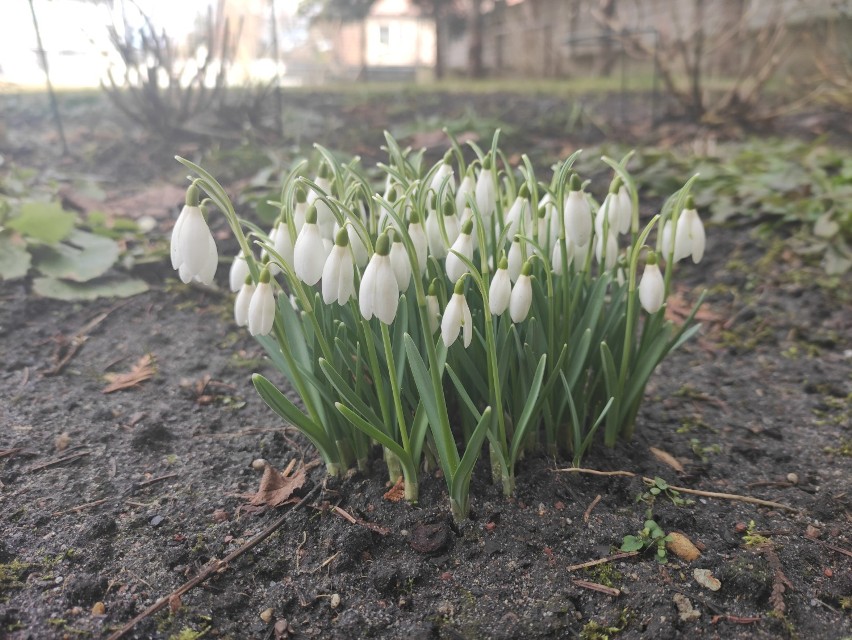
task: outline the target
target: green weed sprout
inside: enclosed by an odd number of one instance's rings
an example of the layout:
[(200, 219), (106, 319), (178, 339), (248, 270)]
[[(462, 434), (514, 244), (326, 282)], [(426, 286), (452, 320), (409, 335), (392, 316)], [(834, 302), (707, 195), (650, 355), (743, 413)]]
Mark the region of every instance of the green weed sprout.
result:
[[(456, 519), (467, 517), (472, 470), (486, 447), (494, 479), (508, 496), (514, 492), (516, 465), (522, 454), (537, 451), (569, 455), (577, 466), (600, 430), (607, 447), (631, 436), (647, 380), (662, 359), (696, 332), (694, 313), (679, 327), (663, 316), (676, 260), (689, 256), (698, 262), (704, 250), (704, 230), (688, 194), (694, 178), (666, 201), (660, 212), (640, 228), (637, 188), (626, 168), (630, 155), (618, 162), (602, 158), (616, 173), (607, 197), (598, 205), (571, 168), (579, 152), (557, 165), (549, 182), (539, 181), (527, 156), (513, 169), (498, 146), (498, 131), (488, 152), (471, 143), (476, 158), (468, 166), (456, 140), (441, 162), (430, 168), (423, 166), (423, 153), (402, 148), (386, 133), (389, 162), (378, 166), (386, 178), (379, 194), (356, 162), (345, 164), (319, 145), (320, 165), (312, 181), (303, 162), (282, 182), (277, 223), (269, 233), (238, 217), (223, 187), (205, 169), (178, 157), (195, 176), (172, 239), (172, 263), (184, 281), (209, 281), (217, 253), (198, 200), (202, 194), (226, 216), (241, 249), (230, 270), (237, 324), (249, 327), (302, 405), (265, 377), (254, 375), (254, 386), (267, 404), (314, 443), (330, 475), (364, 465), (379, 444), (392, 481), (403, 478), (406, 499), (417, 501), (420, 469), (439, 465), (447, 483), (451, 510)], [(648, 239), (662, 221), (665, 230), (652, 251)]]

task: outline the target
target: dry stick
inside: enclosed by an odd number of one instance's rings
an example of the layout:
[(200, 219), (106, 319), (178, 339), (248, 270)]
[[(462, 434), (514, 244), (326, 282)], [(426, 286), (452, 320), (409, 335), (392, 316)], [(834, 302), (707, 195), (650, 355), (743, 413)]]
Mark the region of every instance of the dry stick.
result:
[[(801, 510), (779, 503), (767, 500), (736, 494), (705, 491), (686, 488), (672, 485), (667, 485), (671, 489), (683, 493), (705, 497), (744, 502), (752, 504), (785, 510), (800, 514)], [(557, 472), (572, 473), (580, 473), (593, 475), (608, 476), (639, 477), (647, 484), (653, 484), (654, 482), (651, 478), (645, 477), (632, 472), (624, 471), (611, 471), (607, 472), (590, 469), (580, 468), (556, 469)]]
[(608, 563), (614, 561), (639, 555), (639, 551), (631, 551), (629, 552), (625, 552), (617, 553), (607, 557), (586, 562), (566, 567), (566, 571), (571, 572), (576, 570), (588, 568), (602, 564)]
[(807, 539), (824, 546), (829, 549), (852, 558), (852, 551), (850, 551), (823, 541), (805, 536), (803, 536)]
[(82, 452), (60, 458), (38, 465), (32, 467), (27, 470), (28, 474), (45, 469), (68, 462), (74, 461), (80, 458), (90, 455), (90, 452)]
[(82, 511), (82, 510), (100, 505), (106, 503), (111, 499), (106, 498), (95, 501), (79, 505), (63, 511), (54, 512), (52, 515), (57, 516), (69, 513)]
[(22, 448), (13, 448), (11, 449), (0, 450), (0, 458), (8, 457), (13, 456), (22, 451)]
[(615, 597), (619, 596), (622, 593), (619, 589), (608, 587), (604, 585), (588, 581), (575, 579), (571, 582), (577, 586), (609, 595)]
[(178, 477), (179, 473), (172, 473), (162, 476), (153, 478), (149, 480), (137, 484), (135, 488), (138, 490), (166, 480)]
[(295, 511), (305, 505), (321, 485), (316, 485), (298, 502), (292, 508), (249, 541), (223, 559), (213, 561), (199, 574), (168, 595), (160, 599), (126, 624), (120, 629), (109, 636), (107, 640), (117, 640), (129, 632), (141, 621), (166, 607), (173, 598), (179, 598), (215, 574), (224, 571), (230, 563), (259, 544), (271, 535), (286, 522), (287, 518)]
[(588, 522), (592, 511), (595, 507), (602, 499), (602, 495), (598, 494), (594, 499), (588, 506), (583, 514), (583, 518), (584, 522)]

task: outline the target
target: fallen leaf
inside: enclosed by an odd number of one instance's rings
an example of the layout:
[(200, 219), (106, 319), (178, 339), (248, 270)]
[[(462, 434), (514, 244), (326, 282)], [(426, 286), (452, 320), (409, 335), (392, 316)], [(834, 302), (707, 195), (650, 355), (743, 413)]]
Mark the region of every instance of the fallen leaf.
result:
[(666, 549), (683, 560), (690, 562), (697, 559), (701, 555), (698, 549), (687, 536), (678, 532), (672, 532), (667, 535), (669, 539), (666, 544)]
[(711, 571), (707, 569), (702, 569), (696, 568), (693, 572), (694, 579), (702, 586), (712, 591), (718, 591), (721, 587), (721, 582), (713, 576)]
[(683, 473), (685, 471), (683, 466), (674, 456), (663, 450), (651, 446), (649, 449), (657, 460), (669, 466), (679, 473)]
[(256, 494), (249, 496), (251, 505), (264, 505), (271, 508), (282, 504), (292, 497), (293, 493), (304, 485), (306, 479), (305, 468), (301, 467), (292, 474), (279, 472), (270, 465), (267, 466), (261, 479), (260, 486)]
[(383, 496), (384, 499), (393, 502), (397, 502), (401, 501), (404, 497), (404, 478), (400, 477), (392, 488), (387, 491)]
[(149, 379), (155, 374), (154, 359), (151, 354), (144, 354), (128, 372), (120, 373), (108, 373), (103, 376), (110, 384), (101, 391), (106, 394), (125, 389), (132, 388)]

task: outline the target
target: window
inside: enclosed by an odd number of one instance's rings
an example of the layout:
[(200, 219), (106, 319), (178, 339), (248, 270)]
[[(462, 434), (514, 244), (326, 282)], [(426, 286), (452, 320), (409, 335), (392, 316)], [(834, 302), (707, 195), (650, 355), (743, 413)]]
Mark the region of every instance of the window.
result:
[(379, 40), (382, 45), (389, 45), (390, 41), (390, 30), (389, 25), (380, 25), (379, 30)]

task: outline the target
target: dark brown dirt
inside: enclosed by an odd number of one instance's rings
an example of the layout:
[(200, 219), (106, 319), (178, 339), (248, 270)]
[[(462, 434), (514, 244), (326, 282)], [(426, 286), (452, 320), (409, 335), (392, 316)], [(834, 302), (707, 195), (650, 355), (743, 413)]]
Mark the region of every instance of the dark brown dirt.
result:
[[(646, 489), (639, 479), (561, 473), (568, 461), (534, 457), (521, 462), (516, 499), (504, 499), (482, 463), (474, 475), (471, 519), (459, 525), (450, 522), (443, 479), (423, 478), (419, 506), (387, 502), (382, 463), (343, 479), (324, 479), (320, 468), (310, 471), (307, 488), (324, 482), (320, 499), (293, 514), (277, 533), (170, 608), (141, 622), (128, 637), (143, 638), (274, 638), (289, 628), (293, 637), (342, 638), (849, 638), (852, 634), (852, 505), (852, 426), (852, 304), (848, 277), (831, 290), (818, 272), (743, 228), (709, 228), (706, 261), (682, 269), (683, 296), (691, 300), (703, 286), (710, 288), (702, 335), (664, 362), (650, 383), (633, 442), (592, 452), (585, 467), (660, 476), (679, 486), (765, 498), (800, 510), (796, 513), (706, 497), (681, 507), (660, 496), (652, 505), (636, 500)], [(103, 637), (193, 576), (212, 558), (223, 558), (290, 508), (259, 512), (245, 508), (261, 477), (251, 462), (261, 457), (280, 468), (315, 456), (299, 434), (281, 425), (250, 387), (251, 371), (272, 375), (259, 347), (230, 322), (230, 297), (177, 286), (165, 267), (147, 272), (153, 290), (125, 302), (63, 303), (34, 298), (25, 283), (0, 283), (0, 639)], [(568, 571), (568, 566), (604, 557), (642, 527), (648, 508), (664, 531), (680, 531), (699, 545), (703, 555), (689, 564), (676, 558), (661, 566), (649, 553), (587, 570)], [(157, 373), (138, 387), (106, 395), (104, 373), (127, 370), (145, 354), (153, 355)], [(48, 376), (58, 349), (100, 313), (109, 313), (87, 336), (60, 375)], [(693, 569), (706, 568), (723, 584), (716, 593), (697, 584)], [(684, 463), (682, 474), (654, 458), (648, 447), (663, 449)], [(699, 616), (680, 619), (675, 598), (686, 597)], [(745, 529), (750, 522), (767, 542), (748, 545)], [(616, 596), (585, 588), (578, 579), (619, 590)], [(363, 522), (353, 524), (332, 510), (334, 505)], [(92, 615), (97, 602), (104, 603), (105, 616)]]

